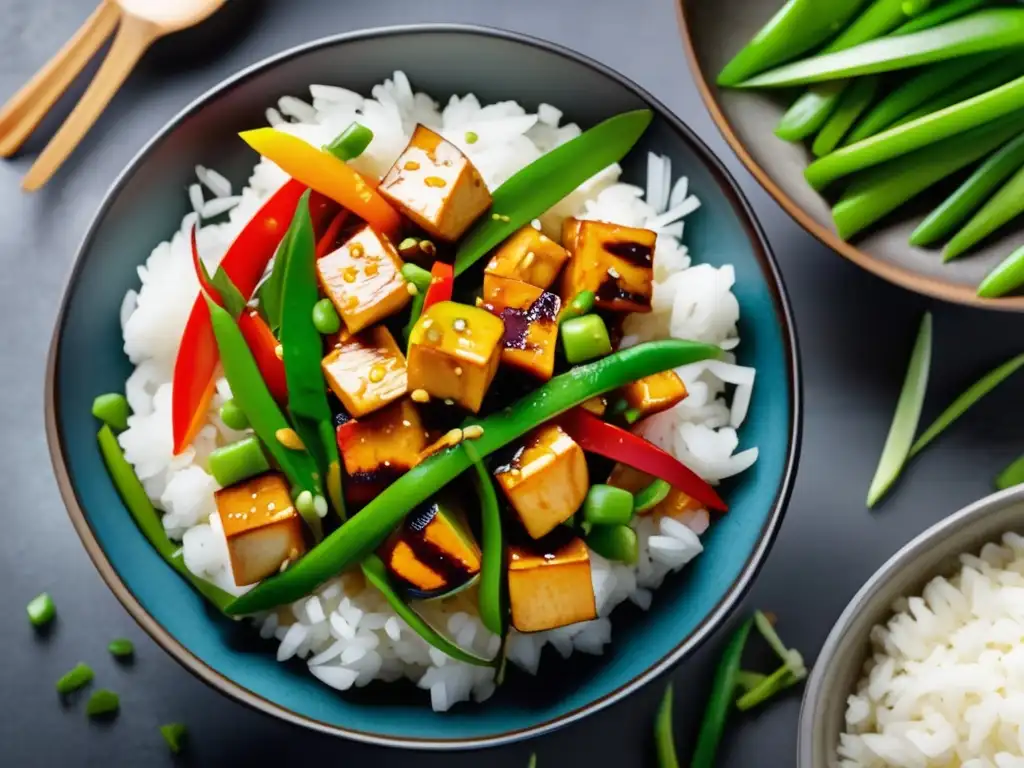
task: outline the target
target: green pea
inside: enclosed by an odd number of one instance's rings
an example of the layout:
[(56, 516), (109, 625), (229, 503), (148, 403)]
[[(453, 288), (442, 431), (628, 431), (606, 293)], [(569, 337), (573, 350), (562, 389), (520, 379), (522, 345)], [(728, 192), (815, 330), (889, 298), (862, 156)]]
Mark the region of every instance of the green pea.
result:
[(249, 421), (243, 410), (242, 410), (234, 399), (229, 399), (221, 406), (220, 413), (221, 419), (227, 427), (233, 430), (240, 431), (249, 427)]
[(93, 402), (92, 415), (118, 432), (127, 429), (127, 420), (130, 412), (129, 405), (124, 395), (117, 393), (108, 393), (97, 396)]
[(635, 532), (629, 525), (595, 525), (586, 537), (586, 545), (607, 559), (631, 565), (637, 562), (639, 551), (639, 543)]
[(564, 350), (567, 360), (573, 364), (583, 362), (610, 354), (612, 349), (607, 327), (602, 319), (596, 315), (586, 315), (565, 321), (560, 328)]
[(269, 470), (270, 468), (259, 441), (254, 435), (217, 449), (210, 454), (208, 464), (210, 473), (222, 487), (226, 487)]
[(314, 306), (312, 312), (312, 317), (313, 323), (319, 333), (326, 335), (337, 333), (340, 329), (341, 325), (341, 320), (333, 304), (330, 299), (325, 298), (318, 301)]
[(584, 520), (594, 525), (623, 525), (629, 522), (633, 516), (634, 499), (631, 493), (623, 489), (603, 484), (597, 484), (590, 488), (582, 506)]

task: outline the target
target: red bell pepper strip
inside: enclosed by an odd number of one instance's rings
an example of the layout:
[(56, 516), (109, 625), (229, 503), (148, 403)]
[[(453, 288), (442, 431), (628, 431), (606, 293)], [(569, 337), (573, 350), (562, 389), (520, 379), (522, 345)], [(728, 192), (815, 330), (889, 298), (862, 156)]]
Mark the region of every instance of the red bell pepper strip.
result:
[(639, 436), (617, 426), (606, 422), (583, 408), (578, 407), (569, 411), (558, 420), (559, 425), (585, 451), (597, 454), (622, 463), (665, 481), (710, 509), (724, 512), (729, 508), (715, 490), (705, 481), (668, 453)]
[(316, 244), (315, 251), (315, 256), (318, 260), (331, 252), (341, 229), (348, 218), (349, 214), (345, 209), (341, 209), (331, 220), (324, 233)]
[(246, 309), (238, 319), (238, 326), (250, 349), (268, 389), (276, 401), (286, 402), (288, 393), (284, 365), (282, 359), (277, 356), (278, 341), (270, 328), (256, 309)]
[(421, 312), (425, 312), (433, 305), (440, 302), (451, 300), (454, 286), (454, 270), (452, 265), (439, 261), (434, 263), (431, 269), (431, 283), (426, 293)]

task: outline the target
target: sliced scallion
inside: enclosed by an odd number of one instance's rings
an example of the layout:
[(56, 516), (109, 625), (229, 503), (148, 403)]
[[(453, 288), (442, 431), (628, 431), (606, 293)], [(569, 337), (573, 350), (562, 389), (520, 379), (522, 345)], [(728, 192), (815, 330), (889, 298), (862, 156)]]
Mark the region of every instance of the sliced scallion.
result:
[(183, 748), (187, 739), (187, 727), (180, 723), (171, 723), (160, 726), (159, 730), (170, 750), (174, 754), (179, 754)]
[(92, 407), (92, 415), (116, 431), (124, 431), (128, 426), (127, 422), (130, 411), (128, 401), (122, 393), (106, 393), (98, 396), (94, 399)]
[(52, 621), (56, 614), (56, 610), (55, 605), (50, 595), (44, 592), (31, 600), (26, 607), (27, 614), (32, 625), (36, 627), (41, 627)]
[(87, 665), (83, 663), (79, 663), (57, 681), (56, 686), (57, 692), (62, 695), (70, 694), (91, 682), (94, 676), (93, 670)]
[(679, 764), (673, 735), (672, 722), (673, 687), (669, 683), (659, 707), (655, 723), (655, 741), (659, 768), (678, 768)]
[(119, 708), (119, 698), (117, 694), (107, 689), (97, 689), (90, 697), (86, 705), (86, 714), (90, 717), (97, 717), (111, 714), (117, 712)]
[(1000, 491), (1017, 485), (1024, 484), (1024, 455), (1022, 455), (1003, 470), (996, 479), (996, 486)]
[(115, 658), (126, 658), (134, 655), (134, 646), (130, 640), (123, 638), (119, 638), (112, 641), (108, 644), (108, 650)]

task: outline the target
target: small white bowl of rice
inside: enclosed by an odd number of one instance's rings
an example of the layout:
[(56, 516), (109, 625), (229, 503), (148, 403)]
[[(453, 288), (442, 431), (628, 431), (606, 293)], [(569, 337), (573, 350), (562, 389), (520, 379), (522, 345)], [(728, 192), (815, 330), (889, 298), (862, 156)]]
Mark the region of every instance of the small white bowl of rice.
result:
[(806, 688), (800, 719), (799, 768), (1014, 768), (1024, 765), (1024, 486), (991, 495), (942, 520), (906, 545), (876, 572), (850, 602), (828, 636)]

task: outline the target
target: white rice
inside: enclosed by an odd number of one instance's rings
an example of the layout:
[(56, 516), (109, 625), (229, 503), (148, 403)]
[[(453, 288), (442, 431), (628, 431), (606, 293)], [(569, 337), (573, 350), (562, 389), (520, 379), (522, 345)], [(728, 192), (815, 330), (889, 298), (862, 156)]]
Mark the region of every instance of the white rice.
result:
[[(180, 337), (198, 290), (190, 259), (187, 235), (194, 221), (227, 214), (225, 220), (204, 224), (198, 234), (200, 252), (210, 268), (217, 266), (235, 235), (287, 177), (275, 164), (262, 159), (237, 196), (226, 178), (198, 165), (196, 178), (213, 196), (205, 200), (198, 184), (189, 190), (193, 210), (170, 240), (159, 244), (139, 270), (141, 288), (126, 295), (121, 311), (125, 350), (136, 367), (125, 386), (133, 414), (119, 440), (150, 496), (165, 511), (164, 524), (170, 536), (181, 540), (187, 568), (235, 595), (246, 590), (234, 586), (213, 494), (217, 486), (206, 470), (206, 458), (215, 447), (244, 437), (221, 423), (217, 409), (231, 394), (226, 380), (219, 380), (207, 423), (191, 447), (178, 457), (172, 456), (171, 379)], [(535, 115), (513, 101), (481, 105), (474, 95), (452, 96), (442, 109), (426, 94), (414, 92), (403, 72), (373, 88), (371, 99), (337, 86), (311, 85), (311, 103), (285, 96), (265, 112), (269, 123), (320, 146), (357, 119), (375, 132), (368, 150), (351, 164), (363, 174), (381, 177), (404, 148), (416, 122), (437, 130), (469, 156), (491, 189), (550, 149), (580, 134), (576, 124), (562, 124), (561, 110), (542, 104)], [(443, 711), (460, 701), (487, 699), (494, 691), (493, 671), (456, 662), (424, 643), (356, 573), (347, 573), (319, 587), (313, 595), (257, 619), (261, 636), (278, 640), (277, 659), (302, 658), (319, 681), (339, 690), (407, 677), (428, 692), (433, 709)], [(731, 267), (693, 266), (683, 241), (683, 218), (700, 208), (683, 175), (673, 183), (669, 158), (651, 154), (646, 189), (618, 182), (621, 170), (616, 164), (597, 174), (533, 224), (556, 237), (563, 217), (575, 215), (657, 230), (653, 313), (627, 319), (625, 345), (673, 335), (735, 348), (739, 306), (731, 291), (735, 276)], [(611, 638), (610, 612), (627, 598), (646, 611), (663, 579), (703, 551), (699, 537), (709, 526), (708, 512), (699, 509), (680, 520), (640, 517), (635, 524), (640, 544), (639, 562), (633, 567), (611, 562), (592, 552), (592, 578), (599, 615), (595, 620), (536, 634), (512, 633), (506, 649), (511, 662), (536, 674), (545, 644), (565, 657), (575, 651), (599, 655)], [(643, 422), (640, 431), (713, 483), (743, 470), (756, 460), (756, 447), (737, 453), (737, 430), (746, 413), (755, 372), (730, 362), (700, 363), (679, 370), (691, 394), (678, 407)], [(467, 649), (488, 657), (498, 652), (499, 642), (477, 619), (474, 589), (445, 600), (419, 604), (416, 609)], [(726, 385), (736, 387), (731, 407), (726, 396)], [(471, 145), (466, 140), (468, 131), (478, 136)]]
[(845, 733), (841, 734), (838, 755), (841, 768), (880, 768), (891, 766), (922, 768), (1021, 768), (1024, 764), (1024, 537), (1008, 532), (1000, 544), (986, 544), (978, 555), (961, 555), (961, 570), (951, 578), (933, 578), (919, 596), (899, 600), (894, 607), (895, 614), (885, 626), (876, 626), (871, 633), (873, 654), (865, 666), (865, 673), (847, 704)]

